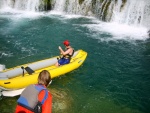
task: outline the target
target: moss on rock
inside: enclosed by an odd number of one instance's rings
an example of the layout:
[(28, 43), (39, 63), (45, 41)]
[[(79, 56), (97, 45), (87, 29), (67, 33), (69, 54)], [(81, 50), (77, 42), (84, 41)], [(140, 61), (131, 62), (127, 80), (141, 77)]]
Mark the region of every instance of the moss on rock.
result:
[(102, 20), (104, 21), (108, 20), (106, 18), (108, 14), (108, 10), (109, 6), (111, 3), (111, 1), (107, 2), (107, 4), (105, 6), (104, 13), (103, 11), (103, 16)]
[(100, 3), (103, 3), (104, 1), (105, 0), (100, 0)]
[(85, 0), (78, 0), (79, 4), (82, 4), (84, 1)]
[(44, 8), (47, 12), (47, 10), (51, 10), (52, 8), (51, 1), (53, 0), (44, 0)]
[(120, 11), (123, 9), (127, 1), (128, 0), (122, 0), (122, 4), (120, 8)]

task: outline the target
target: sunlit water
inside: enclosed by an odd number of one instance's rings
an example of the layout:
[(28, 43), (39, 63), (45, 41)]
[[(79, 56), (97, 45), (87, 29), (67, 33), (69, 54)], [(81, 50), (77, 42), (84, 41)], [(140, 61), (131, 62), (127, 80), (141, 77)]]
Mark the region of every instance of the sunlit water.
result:
[[(79, 16), (80, 15), (67, 15), (55, 12), (43, 13), (19, 12), (12, 9), (10, 13), (6, 10), (0, 12), (0, 64), (5, 64), (7, 68), (51, 57), (59, 54), (58, 46), (63, 46), (62, 42), (66, 39), (70, 41), (75, 50), (82, 49), (88, 52), (87, 58), (81, 67), (71, 72), (60, 77), (55, 78), (49, 88), (53, 95), (53, 113), (149, 113), (150, 109), (150, 60), (150, 43), (147, 34), (147, 29), (143, 27), (131, 26), (115, 23), (106, 23), (99, 21), (95, 18)], [(5, 97), (0, 101), (0, 113), (10, 113), (14, 111), (18, 97), (11, 98)]]

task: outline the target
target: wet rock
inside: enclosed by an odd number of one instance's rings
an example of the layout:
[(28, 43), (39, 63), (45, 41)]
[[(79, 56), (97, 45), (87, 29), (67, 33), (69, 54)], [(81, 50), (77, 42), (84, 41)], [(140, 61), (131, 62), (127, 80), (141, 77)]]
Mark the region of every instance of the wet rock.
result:
[(149, 39), (150, 37), (150, 31), (149, 29), (148, 33)]

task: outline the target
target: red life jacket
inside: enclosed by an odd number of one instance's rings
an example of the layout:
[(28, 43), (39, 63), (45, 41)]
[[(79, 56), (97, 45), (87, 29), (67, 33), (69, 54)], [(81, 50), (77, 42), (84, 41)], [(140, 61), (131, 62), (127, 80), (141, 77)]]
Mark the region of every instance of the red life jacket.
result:
[[(22, 93), (20, 97), (17, 101), (19, 106), (20, 106), (30, 111), (32, 112), (30, 113), (42, 113), (42, 106), (48, 97), (48, 92), (46, 88), (42, 85), (31, 85), (27, 87)], [(43, 90), (45, 91), (44, 99), (43, 97), (42, 101), (39, 101), (38, 98), (39, 93)]]

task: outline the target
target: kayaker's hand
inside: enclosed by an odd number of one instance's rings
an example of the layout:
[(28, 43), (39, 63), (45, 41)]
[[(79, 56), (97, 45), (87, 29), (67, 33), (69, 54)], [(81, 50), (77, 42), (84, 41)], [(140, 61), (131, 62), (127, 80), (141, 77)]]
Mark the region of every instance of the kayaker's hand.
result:
[(59, 45), (59, 50), (61, 50), (61, 47)]

